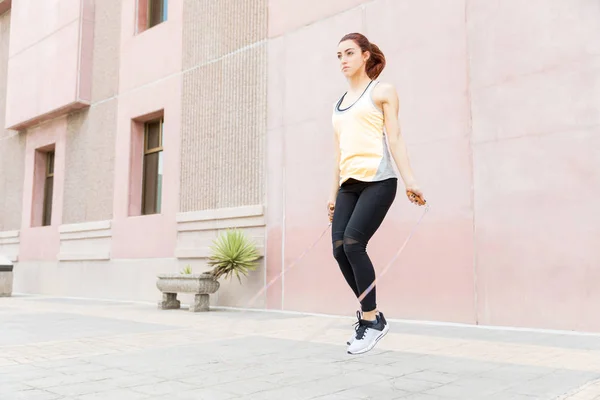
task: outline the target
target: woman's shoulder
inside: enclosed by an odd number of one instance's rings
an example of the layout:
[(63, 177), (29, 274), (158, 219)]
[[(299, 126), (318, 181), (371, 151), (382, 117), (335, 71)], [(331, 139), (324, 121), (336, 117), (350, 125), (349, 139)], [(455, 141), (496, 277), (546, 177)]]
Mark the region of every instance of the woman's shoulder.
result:
[(394, 84), (387, 82), (379, 82), (373, 90), (372, 94), (372, 98), (374, 103), (381, 108), (384, 106), (382, 105), (388, 103), (393, 103), (398, 101), (398, 95)]
[(394, 84), (389, 82), (383, 81), (377, 81), (377, 83), (373, 89), (373, 94), (376, 95), (386, 97), (390, 95), (394, 95), (396, 92), (396, 88)]
[(393, 83), (387, 82), (378, 82), (371, 94), (372, 99), (374, 104), (381, 110), (383, 110), (383, 104), (394, 104), (398, 102), (398, 94), (396, 91), (396, 87)]

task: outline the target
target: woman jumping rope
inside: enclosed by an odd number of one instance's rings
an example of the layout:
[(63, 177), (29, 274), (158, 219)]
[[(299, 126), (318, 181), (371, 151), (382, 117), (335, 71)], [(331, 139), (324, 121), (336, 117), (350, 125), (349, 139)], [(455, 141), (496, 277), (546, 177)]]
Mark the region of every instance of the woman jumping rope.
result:
[[(404, 141), (401, 135), (398, 119), (399, 105), (397, 93), (393, 85), (386, 83), (380, 83), (377, 79), (387, 63), (380, 49), (360, 33), (350, 33), (339, 41), (337, 54), (341, 69), (349, 84), (349, 89), (335, 105), (332, 120), (334, 131), (335, 159), (333, 188), (328, 203), (329, 218), (332, 223), (333, 254), (345, 279), (358, 299), (375, 280), (375, 271), (366, 249), (368, 243), (381, 224), (395, 198), (398, 180), (391, 161), (390, 152), (404, 182), (408, 199), (415, 204), (423, 205), (425, 201), (413, 175)], [(348, 354), (359, 354), (369, 351), (390, 330), (383, 313), (377, 310), (376, 291), (374, 286), (361, 301), (361, 310), (357, 312), (355, 331), (348, 343)], [(385, 137), (384, 127), (387, 134), (387, 145)]]

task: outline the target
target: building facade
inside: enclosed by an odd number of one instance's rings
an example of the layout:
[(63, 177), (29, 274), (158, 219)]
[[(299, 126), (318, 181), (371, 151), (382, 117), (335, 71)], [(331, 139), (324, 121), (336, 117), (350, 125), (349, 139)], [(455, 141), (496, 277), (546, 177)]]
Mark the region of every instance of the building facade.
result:
[[(0, 6), (0, 251), (15, 262), (15, 292), (158, 302), (156, 274), (179, 271), (188, 263), (196, 272), (205, 269), (210, 242), (227, 227), (241, 227), (256, 241), (263, 256), (260, 267), (241, 283), (225, 281), (210, 301), (216, 305), (352, 315), (357, 306), (332, 257), (326, 208), (332, 161), (331, 111), (346, 85), (335, 57), (338, 41), (346, 32), (363, 32), (384, 51), (388, 64), (380, 79), (396, 84), (400, 98), (400, 121), (414, 168), (431, 207), (402, 254), (378, 284), (379, 305), (389, 317), (480, 324), (600, 331), (600, 214), (592, 211), (600, 192), (600, 4), (594, 0), (528, 2), (372, 0), (44, 0), (2, 0)], [(379, 272), (394, 255), (424, 211), (407, 202), (401, 186), (395, 204), (368, 249)], [(300, 261), (296, 261), (325, 230), (325, 234)]]

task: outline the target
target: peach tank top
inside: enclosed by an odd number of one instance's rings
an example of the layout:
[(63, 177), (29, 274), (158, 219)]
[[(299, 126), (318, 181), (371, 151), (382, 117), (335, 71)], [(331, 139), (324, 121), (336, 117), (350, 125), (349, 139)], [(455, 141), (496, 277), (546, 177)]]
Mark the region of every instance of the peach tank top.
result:
[(360, 97), (351, 105), (344, 109), (339, 108), (346, 94), (341, 97), (334, 108), (332, 119), (334, 131), (337, 136), (340, 147), (340, 185), (351, 178), (361, 181), (372, 182), (397, 177), (393, 167), (384, 132), (384, 115), (382, 110), (376, 106), (372, 99), (372, 91), (379, 81), (371, 81)]

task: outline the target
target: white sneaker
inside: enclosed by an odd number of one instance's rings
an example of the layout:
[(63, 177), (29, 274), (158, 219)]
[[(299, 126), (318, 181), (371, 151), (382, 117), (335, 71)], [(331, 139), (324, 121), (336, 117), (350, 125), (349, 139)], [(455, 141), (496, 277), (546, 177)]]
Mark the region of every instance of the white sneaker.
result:
[(384, 315), (380, 312), (375, 321), (368, 321), (360, 319), (359, 321), (359, 325), (356, 331), (356, 337), (349, 346), (347, 350), (349, 354), (361, 354), (370, 351), (377, 343), (380, 340), (386, 335), (389, 330), (389, 326), (386, 321)]
[(353, 334), (348, 340), (346, 343), (348, 346), (351, 345), (355, 338), (355, 334)]
[(350, 337), (346, 343), (348, 346), (352, 344), (352, 343), (355, 339), (356, 335), (356, 333), (360, 325), (360, 322), (362, 314), (360, 310), (357, 310), (356, 314), (357, 316), (357, 322), (354, 323), (354, 331), (351, 337)]

